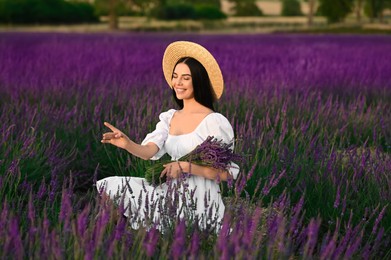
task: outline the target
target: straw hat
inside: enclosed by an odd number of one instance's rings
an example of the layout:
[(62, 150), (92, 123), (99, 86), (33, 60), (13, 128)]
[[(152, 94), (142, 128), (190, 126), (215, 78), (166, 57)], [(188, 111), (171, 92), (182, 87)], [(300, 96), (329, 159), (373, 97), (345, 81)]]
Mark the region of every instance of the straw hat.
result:
[(215, 99), (219, 99), (223, 93), (224, 85), (223, 77), (219, 66), (217, 62), (210, 52), (202, 46), (198, 44), (192, 42), (184, 41), (177, 41), (170, 44), (166, 49), (164, 53), (162, 64), (165, 79), (172, 89), (171, 81), (172, 83), (172, 74), (175, 66), (178, 60), (184, 57), (191, 57), (195, 59), (201, 63), (207, 71), (213, 90), (215, 97)]

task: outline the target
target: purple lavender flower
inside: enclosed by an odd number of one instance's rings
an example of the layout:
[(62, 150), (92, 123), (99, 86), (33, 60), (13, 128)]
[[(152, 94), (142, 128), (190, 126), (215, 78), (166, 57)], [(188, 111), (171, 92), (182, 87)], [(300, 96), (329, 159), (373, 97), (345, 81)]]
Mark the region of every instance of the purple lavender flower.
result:
[(83, 210), (77, 217), (77, 222), (76, 220), (77, 226), (77, 232), (78, 236), (83, 237), (84, 237), (84, 234), (87, 229), (88, 222), (88, 218), (90, 211), (89, 205), (83, 209)]
[(171, 250), (171, 256), (175, 259), (179, 259), (183, 256), (185, 252), (186, 234), (186, 227), (185, 220), (179, 220), (179, 221), (176, 226), (172, 245)]
[[(178, 159), (178, 161), (187, 161), (198, 165), (212, 167), (224, 171), (229, 170), (231, 162), (238, 162), (243, 160), (243, 156), (235, 153), (232, 148), (233, 146), (233, 142), (228, 143), (224, 143), (223, 140), (218, 140), (212, 136), (208, 136), (206, 140), (199, 145), (192, 151), (188, 154)], [(164, 168), (163, 165), (167, 163), (166, 161), (157, 163), (146, 169), (145, 177), (148, 182), (153, 185), (156, 186), (166, 181), (166, 179), (161, 179), (160, 175)]]
[(337, 192), (335, 201), (334, 202), (334, 208), (338, 208), (338, 207), (340, 203), (340, 184), (337, 188)]
[(304, 251), (304, 255), (307, 257), (311, 257), (315, 248), (318, 236), (318, 233), (320, 225), (320, 220), (316, 220), (312, 219), (311, 220), (307, 229), (308, 231), (307, 243), (306, 243)]
[[(22, 240), (18, 221), (16, 217), (14, 217), (10, 220), (9, 229), (9, 239), (12, 241), (11, 244), (9, 244), (12, 248), (12, 252), (16, 254), (16, 258), (21, 259), (23, 258), (24, 253)], [(10, 247), (9, 249), (10, 251), (9, 252), (11, 253)]]
[(384, 216), (387, 206), (384, 206), (383, 208), (376, 219), (371, 233), (373, 236), (376, 233), (378, 226), (380, 222)]
[(149, 257), (153, 257), (159, 240), (160, 234), (158, 229), (154, 227), (147, 231), (143, 244), (146, 251), (147, 256)]
[(198, 232), (196, 228), (195, 231), (193, 233), (189, 247), (189, 256), (194, 258), (198, 256), (198, 254), (200, 246), (200, 237)]
[(70, 227), (70, 217), (72, 214), (73, 209), (72, 208), (72, 203), (70, 198), (71, 196), (69, 193), (69, 191), (65, 189), (63, 189), (61, 201), (61, 207), (59, 216), (59, 220), (64, 222), (64, 227), (67, 231)]

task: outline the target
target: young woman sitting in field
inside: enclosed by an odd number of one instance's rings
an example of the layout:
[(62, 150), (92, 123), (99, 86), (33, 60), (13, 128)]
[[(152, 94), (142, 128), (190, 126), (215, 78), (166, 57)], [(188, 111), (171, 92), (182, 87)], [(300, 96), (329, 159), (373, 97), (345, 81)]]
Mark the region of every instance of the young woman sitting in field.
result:
[(162, 227), (164, 221), (164, 215), (170, 214), (168, 203), (175, 204), (176, 210), (176, 216), (195, 221), (202, 228), (219, 227), (224, 214), (225, 209), (220, 191), (219, 180), (225, 181), (237, 177), (239, 170), (238, 166), (233, 162), (224, 170), (179, 160), (183, 156), (190, 153), (194, 148), (201, 144), (209, 137), (213, 137), (225, 143), (232, 143), (234, 138), (233, 128), (227, 119), (221, 114), (214, 111), (213, 103), (221, 97), (224, 86), (222, 74), (218, 64), (212, 55), (203, 46), (190, 42), (181, 41), (172, 43), (166, 48), (163, 58), (163, 70), (165, 78), (172, 90), (173, 96), (180, 109), (171, 109), (160, 114), (156, 129), (147, 135), (141, 144), (137, 144), (121, 131), (108, 123), (104, 124), (112, 131), (103, 134), (102, 143), (109, 144), (119, 147), (140, 158), (156, 160), (162, 157), (166, 153), (171, 156), (172, 161), (164, 165), (159, 177), (167, 177), (168, 181), (157, 186), (149, 184), (145, 178), (112, 176), (98, 181), (96, 186), (102, 195), (118, 203), (120, 200), (124, 208), (124, 214), (129, 220), (134, 228), (138, 228), (140, 224), (145, 225), (153, 224)]

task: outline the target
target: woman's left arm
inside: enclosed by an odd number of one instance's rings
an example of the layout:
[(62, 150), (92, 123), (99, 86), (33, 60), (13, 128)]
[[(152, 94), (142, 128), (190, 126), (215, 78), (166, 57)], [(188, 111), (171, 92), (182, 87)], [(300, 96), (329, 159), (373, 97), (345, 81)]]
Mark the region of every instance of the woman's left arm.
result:
[(227, 171), (223, 171), (215, 168), (205, 166), (201, 166), (196, 164), (192, 164), (188, 162), (184, 161), (179, 161), (177, 162), (173, 162), (163, 165), (164, 169), (161, 174), (161, 177), (165, 175), (170, 178), (178, 178), (182, 172), (184, 172), (203, 177), (209, 179), (214, 180), (227, 181), (229, 173)]

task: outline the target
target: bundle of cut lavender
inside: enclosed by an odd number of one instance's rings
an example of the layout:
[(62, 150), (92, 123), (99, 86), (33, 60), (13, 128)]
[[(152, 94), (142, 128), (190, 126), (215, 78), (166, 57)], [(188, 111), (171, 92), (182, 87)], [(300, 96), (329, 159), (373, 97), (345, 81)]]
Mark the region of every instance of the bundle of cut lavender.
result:
[[(229, 143), (224, 143), (223, 140), (219, 140), (213, 137), (214, 136), (209, 136), (204, 142), (197, 146), (194, 150), (189, 153), (178, 159), (178, 161), (185, 161), (202, 166), (206, 166), (218, 169), (224, 171), (229, 170), (231, 162), (237, 162), (242, 160), (244, 158), (240, 155), (233, 152), (233, 141)], [(151, 166), (146, 168), (145, 178), (151, 185), (156, 186), (166, 182), (166, 176), (160, 178), (160, 175), (164, 168), (163, 165), (172, 161), (166, 161), (162, 162), (159, 162)]]

